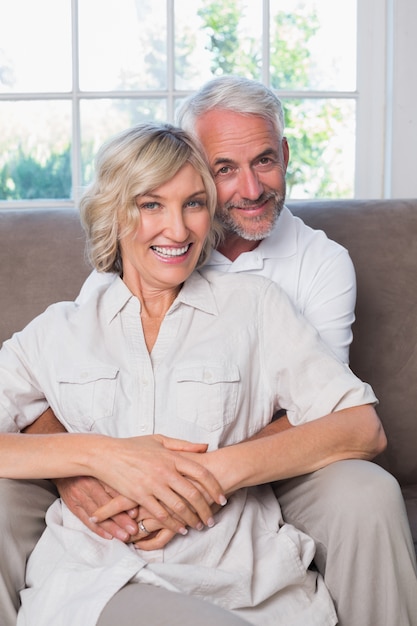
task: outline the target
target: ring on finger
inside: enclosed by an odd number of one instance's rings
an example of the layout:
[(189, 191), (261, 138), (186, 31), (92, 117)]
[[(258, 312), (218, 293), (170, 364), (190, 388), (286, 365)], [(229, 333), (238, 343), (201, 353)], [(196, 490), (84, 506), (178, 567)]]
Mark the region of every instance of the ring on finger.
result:
[(139, 520), (138, 525), (139, 528), (141, 532), (143, 532), (147, 534), (150, 534), (150, 531), (147, 530), (144, 524), (143, 520)]

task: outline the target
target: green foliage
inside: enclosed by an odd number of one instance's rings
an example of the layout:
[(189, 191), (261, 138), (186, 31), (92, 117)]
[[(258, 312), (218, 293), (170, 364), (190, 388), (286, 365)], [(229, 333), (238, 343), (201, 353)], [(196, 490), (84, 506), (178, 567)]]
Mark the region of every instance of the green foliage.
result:
[(61, 153), (52, 152), (43, 165), (32, 154), (26, 154), (20, 149), (15, 157), (0, 170), (0, 199), (7, 200), (32, 199), (58, 199), (69, 198), (71, 194), (71, 151), (69, 146)]
[(213, 75), (221, 75), (240, 74), (250, 77), (256, 74), (260, 61), (256, 49), (256, 41), (245, 41), (245, 47), (242, 46), (242, 42), (239, 37), (239, 26), (243, 9), (239, 0), (210, 0), (197, 12), (204, 25), (204, 29), (208, 37), (207, 49), (212, 53), (211, 70)]
[(211, 70), (213, 74), (230, 74), (234, 72), (238, 62), (239, 51), (238, 28), (240, 15), (240, 11), (235, 0), (214, 0), (198, 11), (198, 15), (202, 18), (208, 38), (208, 48), (212, 53), (212, 59)]
[(281, 11), (276, 16), (270, 50), (271, 76), (271, 88), (276, 89), (298, 89), (308, 86), (310, 71), (310, 52), (307, 45), (311, 38), (315, 35), (319, 28), (319, 23), (316, 14), (288, 13)]

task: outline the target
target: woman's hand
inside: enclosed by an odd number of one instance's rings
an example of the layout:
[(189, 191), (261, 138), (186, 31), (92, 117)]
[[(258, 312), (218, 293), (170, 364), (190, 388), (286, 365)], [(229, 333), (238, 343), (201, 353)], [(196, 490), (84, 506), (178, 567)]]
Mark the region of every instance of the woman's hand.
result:
[(135, 548), (147, 551), (162, 549), (170, 542), (173, 537), (178, 536), (173, 531), (164, 527), (154, 518), (143, 507), (139, 507), (137, 520), (138, 526), (138, 533), (130, 539)]
[[(90, 461), (95, 476), (124, 496), (115, 498), (96, 511), (90, 519), (90, 523), (99, 523), (139, 504), (148, 510), (152, 518), (158, 521), (162, 528), (183, 534), (187, 533), (186, 526), (197, 528), (201, 527), (201, 522), (209, 526), (214, 524), (210, 507), (211, 501), (223, 505), (226, 501), (221, 486), (210, 471), (197, 462), (198, 456), (208, 448), (205, 444), (193, 444), (189, 442), (160, 435), (153, 435), (124, 439), (104, 438), (105, 447), (104, 454), (101, 445), (98, 450), (93, 449)], [(195, 460), (190, 459), (180, 452), (198, 453)]]
[[(138, 532), (130, 537), (129, 543), (133, 544), (135, 548), (147, 551), (162, 549), (170, 542), (173, 537), (178, 536), (173, 531), (167, 528), (163, 527), (159, 521), (152, 517), (148, 511), (142, 507), (138, 507), (136, 521), (138, 525)], [(213, 515), (222, 507), (217, 504), (213, 504), (211, 510)], [(126, 501), (125, 506), (132, 502)], [(203, 526), (202, 523), (200, 529), (202, 530)]]

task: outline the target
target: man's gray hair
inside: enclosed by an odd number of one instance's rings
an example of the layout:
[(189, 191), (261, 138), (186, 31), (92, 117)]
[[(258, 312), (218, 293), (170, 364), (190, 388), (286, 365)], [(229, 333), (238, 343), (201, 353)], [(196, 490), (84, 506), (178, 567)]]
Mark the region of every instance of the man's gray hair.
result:
[(211, 110), (215, 109), (232, 111), (244, 115), (258, 115), (270, 121), (277, 132), (278, 138), (282, 139), (285, 125), (282, 105), (280, 101), (270, 88), (257, 81), (237, 76), (222, 76), (208, 82), (197, 92), (186, 99), (178, 110), (177, 117), (177, 124), (192, 135), (195, 131), (195, 125), (197, 118)]

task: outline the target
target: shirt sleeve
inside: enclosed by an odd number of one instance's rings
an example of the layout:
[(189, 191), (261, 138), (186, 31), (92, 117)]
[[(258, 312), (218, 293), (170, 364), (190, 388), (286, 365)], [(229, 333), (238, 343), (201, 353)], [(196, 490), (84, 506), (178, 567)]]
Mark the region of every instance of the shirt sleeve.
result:
[(268, 385), (277, 405), (286, 410), (290, 422), (295, 425), (316, 419), (337, 410), (370, 403), (375, 404), (377, 400), (371, 387), (354, 375), (346, 363), (342, 362), (325, 343), (316, 330), (295, 308), (285, 293), (272, 282), (267, 288), (259, 311), (261, 334), (261, 366)]
[(330, 347), (337, 357), (346, 363), (349, 363), (349, 348), (352, 341), (352, 325), (355, 319), (354, 311), (356, 302), (356, 276), (353, 263), (348, 253), (344, 248), (340, 248), (339, 253), (326, 259), (321, 263), (316, 265), (316, 271), (310, 282), (308, 295), (302, 312), (305, 317), (317, 330), (324, 342)]
[(51, 308), (36, 318), (21, 331), (13, 335), (11, 339), (7, 340), (0, 351), (0, 430), (4, 432), (18, 432), (35, 421), (49, 406), (43, 391), (44, 384), (38, 379), (41, 372), (46, 370), (44, 363), (49, 361), (53, 370), (53, 363), (44, 350), (48, 342), (46, 337), (51, 333), (52, 323), (50, 313)]

